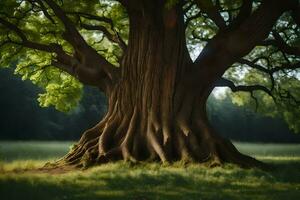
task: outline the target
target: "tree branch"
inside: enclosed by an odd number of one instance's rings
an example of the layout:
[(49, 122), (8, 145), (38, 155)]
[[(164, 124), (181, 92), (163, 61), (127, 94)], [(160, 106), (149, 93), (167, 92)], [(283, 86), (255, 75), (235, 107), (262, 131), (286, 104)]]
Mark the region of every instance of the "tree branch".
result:
[(270, 70), (260, 65), (259, 65), (252, 61), (250, 61), (246, 59), (242, 58), (243, 59), (239, 59), (238, 62), (242, 64), (245, 64), (252, 68), (256, 69), (265, 73), (269, 74), (271, 73)]
[[(79, 17), (79, 21), (82, 28), (84, 28), (88, 30), (98, 30), (102, 32), (109, 40), (118, 44), (123, 51), (125, 51), (127, 47), (126, 43), (124, 41), (120, 36), (118, 32), (115, 30), (114, 25), (112, 19), (102, 16), (98, 16), (86, 13), (80, 12), (66, 12), (66, 14), (75, 15), (78, 17)], [(106, 23), (111, 26), (109, 27), (113, 30), (114, 34), (111, 34), (105, 26), (99, 25), (91, 25), (83, 23), (80, 19), (80, 17), (81, 17), (88, 19)]]
[(228, 87), (230, 88), (232, 92), (248, 92), (253, 93), (255, 91), (260, 91), (264, 92), (273, 98), (273, 100), (275, 99), (271, 91), (271, 90), (264, 86), (260, 85), (251, 85), (247, 86), (245, 85), (240, 85), (236, 86), (233, 81), (224, 78), (220, 78), (215, 84), (215, 87)]
[(82, 50), (87, 45), (85, 41), (81, 35), (73, 24), (70, 20), (66, 15), (62, 9), (52, 0), (44, 0), (50, 7), (58, 18), (59, 18), (64, 25), (65, 29), (66, 29), (66, 33), (64, 34), (64, 38), (76, 49), (80, 49)]
[[(0, 45), (5, 45), (8, 43), (28, 48), (55, 54), (52, 64), (56, 67), (79, 79), (83, 83), (97, 86), (100, 88), (106, 89), (116, 82), (119, 72), (119, 70), (110, 63), (103, 57), (97, 53), (97, 51), (87, 44), (74, 25), (61, 8), (52, 0), (44, 0), (53, 11), (56, 17), (57, 17), (62, 21), (66, 31), (64, 37), (74, 48), (74, 55), (72, 56), (67, 54), (60, 45), (51, 43), (52, 44), (43, 44), (29, 40), (25, 33), (15, 24), (4, 18), (0, 17), (0, 25), (17, 35), (21, 40), (12, 41), (8, 35), (8, 40)], [(30, 0), (32, 7), (37, 6), (34, 2), (38, 2), (40, 9), (49, 14), (45, 5), (39, 0)], [(49, 15), (47, 18), (51, 21), (55, 21), (53, 17)], [(18, 18), (17, 21), (23, 20), (25, 18)]]
[(299, 69), (300, 67), (300, 62), (293, 64), (286, 64), (282, 66), (278, 67), (273, 67), (275, 68), (270, 69), (271, 73), (274, 73), (280, 71), (288, 70), (292, 70)]
[(62, 47), (60, 45), (56, 44), (50, 44), (48, 45), (35, 42), (29, 41), (23, 31), (15, 25), (6, 20), (2, 18), (0, 18), (0, 24), (4, 25), (8, 30), (10, 30), (14, 32), (20, 37), (21, 41), (21, 42), (14, 41), (10, 40), (9, 42), (15, 44), (20, 45), (25, 47), (42, 51), (50, 53), (63, 53)]
[(45, 16), (47, 18), (54, 24), (56, 24), (54, 20), (47, 10), (46, 6), (44, 4), (41, 0), (28, 0), (26, 1), (30, 2), (33, 7), (35, 2), (39, 5), (39, 6), (41, 10)]
[(298, 47), (293, 47), (287, 44), (283, 39), (278, 32), (274, 31), (272, 31), (272, 33), (274, 37), (274, 39), (269, 39), (261, 42), (260, 44), (266, 46), (274, 46), (276, 47), (283, 52), (287, 53), (288, 54), (293, 55), (300, 56), (300, 48)]
[(251, 61), (244, 59), (240, 59), (238, 62), (242, 64), (245, 64), (252, 68), (253, 68), (266, 73), (270, 75), (272, 75), (277, 72), (280, 71), (290, 70), (294, 70), (300, 68), (300, 62), (293, 64), (288, 63), (284, 64), (281, 66), (275, 67), (268, 69), (262, 66), (257, 64), (253, 61)]
[(81, 22), (81, 27), (87, 30), (97, 30), (102, 32), (110, 41), (118, 44), (123, 51), (125, 51), (127, 47), (126, 43), (117, 35), (113, 34), (110, 33), (105, 26), (97, 25), (93, 25), (85, 24)]
[[(0, 19), (0, 23), (10, 30), (14, 32), (21, 38), (21, 42), (12, 41), (11, 39), (6, 40), (2, 45), (9, 43), (18, 45), (26, 47), (32, 49), (34, 49), (50, 53), (56, 53), (56, 58), (52, 61), (52, 65), (60, 69), (77, 78), (82, 82), (86, 84), (97, 85), (101, 82), (99, 79), (101, 77), (94, 77), (102, 73), (97, 70), (93, 69), (88, 69), (82, 66), (79, 62), (77, 58), (69, 55), (65, 52), (63, 50), (61, 46), (57, 44), (50, 44), (48, 45), (35, 42), (29, 41), (26, 36), (21, 29), (20, 29), (15, 25), (1, 18)], [(84, 76), (85, 77), (81, 77), (80, 74)], [(96, 61), (92, 58), (93, 62)]]
[(276, 0), (272, 1), (264, 0), (258, 9), (251, 14), (241, 25), (234, 29), (229, 29), (224, 31), (220, 31), (206, 46), (194, 62), (195, 71), (191, 73), (197, 75), (197, 80), (206, 79), (208, 77), (201, 77), (205, 74), (204, 71), (208, 72), (210, 76), (208, 81), (212, 84), (235, 62), (247, 54), (259, 43), (267, 37), (273, 26), (281, 14), (286, 11), (292, 9), (298, 1), (290, 0), (286, 1)]
[(293, 8), (292, 15), (292, 16), (298, 26), (300, 26), (300, 3), (297, 7), (296, 6), (294, 10)]
[(112, 19), (102, 16), (98, 16), (87, 13), (79, 12), (66, 12), (66, 14), (74, 15), (88, 19), (92, 20), (96, 20), (102, 22), (104, 22), (110, 25), (111, 28), (115, 27), (114, 26)]
[(253, 0), (243, 0), (242, 6), (241, 7), (239, 11), (239, 13), (232, 23), (230, 25), (231, 30), (232, 28), (236, 28), (237, 27), (251, 15)]
[(183, 10), (184, 15), (185, 14), (196, 4), (193, 2), (188, 2), (191, 3), (184, 9)]
[(238, 62), (242, 64), (245, 64), (252, 68), (256, 69), (265, 73), (270, 77), (271, 83), (271, 89), (269, 90), (273, 91), (275, 84), (274, 73), (281, 71), (285, 72), (287, 70), (291, 70), (300, 69), (300, 62), (292, 64), (290, 63), (283, 64), (282, 66), (279, 66), (271, 68), (270, 67), (266, 68), (258, 64), (256, 64), (256, 60), (259, 60), (259, 58), (258, 58), (253, 61), (251, 61), (244, 59), (240, 59)]
[[(119, 70), (118, 70), (102, 56), (98, 54), (96, 50), (89, 46), (81, 35), (78, 31), (75, 26), (72, 22), (67, 16), (65, 12), (52, 0), (44, 0), (49, 6), (53, 11), (58, 18), (62, 21), (66, 30), (64, 37), (74, 47), (75, 51), (74, 55), (79, 62), (76, 66), (76, 72), (82, 74), (82, 79), (90, 79), (97, 78), (95, 79), (104, 78), (103, 73), (106, 74), (106, 78), (108, 78), (111, 85), (115, 81), (118, 76)], [(100, 75), (101, 73), (101, 77), (96, 78), (96, 74)], [(86, 80), (83, 82), (90, 82), (90, 80)], [(98, 81), (94, 80), (93, 83), (95, 83)], [(93, 71), (95, 74), (92, 74)]]
[(10, 30), (14, 31), (21, 39), (23, 41), (27, 41), (27, 39), (25, 35), (17, 26), (2, 18), (0, 18), (0, 24), (1, 24)]
[(226, 26), (226, 24), (223, 18), (218, 10), (216, 6), (214, 6), (212, 1), (210, 0), (196, 0), (197, 5), (199, 8), (201, 10), (206, 13), (211, 20), (215, 22), (214, 23), (221, 29), (224, 29)]
[(120, 4), (121, 2), (121, 6), (122, 5), (125, 7), (127, 7), (129, 3), (128, 1), (130, 0), (117, 0)]
[(283, 100), (288, 100), (291, 105), (298, 106), (300, 105), (300, 100), (299, 100), (289, 91), (285, 89), (281, 89), (280, 87), (281, 92), (280, 90), (279, 94), (279, 98), (281, 98)]

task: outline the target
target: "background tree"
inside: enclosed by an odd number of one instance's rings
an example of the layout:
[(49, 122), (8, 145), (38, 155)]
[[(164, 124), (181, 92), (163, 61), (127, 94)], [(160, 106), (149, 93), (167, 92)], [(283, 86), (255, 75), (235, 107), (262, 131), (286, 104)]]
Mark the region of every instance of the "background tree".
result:
[(235, 141), (252, 142), (264, 142), (269, 143), (273, 142), (278, 143), (300, 143), (300, 135), (295, 133), (289, 129), (287, 125), (280, 116), (270, 117), (272, 116), (266, 116), (265, 113), (255, 112), (255, 104), (250, 107), (246, 106), (238, 106), (232, 103), (232, 98), (231, 94), (227, 94), (221, 97), (219, 96), (211, 95), (208, 100), (207, 105), (207, 109), (209, 120), (214, 128), (223, 136)]
[(74, 140), (79, 138), (84, 130), (93, 126), (106, 113), (106, 100), (103, 94), (96, 89), (91, 87), (84, 87), (81, 101), (74, 109), (68, 112), (59, 112), (52, 107), (45, 108), (41, 108), (36, 100), (38, 93), (42, 92), (40, 88), (35, 87), (29, 80), (23, 81), (18, 77), (13, 75), (13, 68), (8, 68), (0, 71), (0, 89), (1, 93), (0, 104), (1, 108), (0, 123), (0, 140)]
[[(86, 131), (74, 149), (59, 163), (80, 166), (120, 159), (135, 161), (140, 160), (160, 160), (164, 162), (177, 160), (206, 162), (214, 166), (228, 161), (244, 167), (263, 166), (260, 162), (237, 151), (230, 141), (219, 136), (208, 122), (206, 110), (206, 101), (213, 88), (217, 86), (226, 86), (235, 92), (240, 91), (249, 92), (256, 103), (263, 102), (268, 111), (276, 105), (280, 109), (287, 110), (283, 115), (295, 130), (299, 129), (299, 122), (296, 114), (299, 110), (299, 79), (297, 71), (299, 67), (299, 12), (300, 8), (298, 0), (276, 1), (226, 0), (221, 1), (201, 0), (196, 1), (174, 0), (148, 0), (90, 1), (80, 1), (74, 2), (66, 0), (55, 1), (51, 0), (3, 0), (0, 11), (2, 66), (9, 66), (13, 62), (19, 63), (16, 71), (46, 90), (38, 99), (42, 106), (54, 105), (58, 110), (69, 110), (78, 103), (82, 87), (81, 83), (97, 87), (104, 92), (108, 99), (108, 110), (104, 119), (93, 128)], [(236, 102), (243, 103), (245, 98), (236, 97)], [(193, 59), (195, 54), (202, 52)]]

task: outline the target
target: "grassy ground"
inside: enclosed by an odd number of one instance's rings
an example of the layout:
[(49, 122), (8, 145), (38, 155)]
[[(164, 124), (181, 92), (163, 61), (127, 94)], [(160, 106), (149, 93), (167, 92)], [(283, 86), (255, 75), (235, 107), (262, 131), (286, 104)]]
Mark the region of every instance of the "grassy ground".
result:
[(0, 142), (0, 199), (7, 200), (24, 199), (61, 200), (70, 199), (74, 200), (113, 199), (151, 200), (156, 199), (179, 199), (188, 200), (192, 199), (203, 200), (209, 199), (214, 200), (249, 199), (264, 200), (272, 199), (300, 200), (300, 145), (288, 145), (236, 143), (237, 147), (243, 152), (253, 155), (260, 159), (275, 165), (276, 169), (270, 172), (266, 172), (256, 169), (244, 170), (228, 164), (223, 168), (208, 169), (195, 164), (191, 164), (187, 166), (177, 163), (170, 166), (162, 166), (158, 164), (142, 164), (134, 166), (121, 162), (103, 165), (83, 171), (70, 172), (65, 174), (51, 174), (27, 172), (20, 172), (20, 169), (34, 169), (43, 165), (47, 160), (51, 160), (61, 156), (67, 151), (71, 143), (44, 142)]

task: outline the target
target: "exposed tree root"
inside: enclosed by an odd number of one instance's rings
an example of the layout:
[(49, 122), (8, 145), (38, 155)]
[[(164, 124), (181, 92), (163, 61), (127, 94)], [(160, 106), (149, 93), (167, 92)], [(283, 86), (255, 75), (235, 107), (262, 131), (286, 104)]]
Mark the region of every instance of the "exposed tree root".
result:
[(176, 126), (166, 128), (162, 128), (158, 121), (152, 117), (148, 119), (145, 133), (140, 132), (140, 126), (139, 121), (140, 117), (136, 107), (133, 112), (128, 114), (130, 117), (126, 116), (121, 120), (110, 117), (105, 118), (103, 122), (85, 132), (80, 140), (66, 156), (54, 163), (46, 165), (44, 169), (57, 168), (62, 167), (62, 169), (82, 168), (86, 168), (90, 166), (113, 161), (122, 160), (136, 163), (140, 161), (159, 161), (163, 163), (171, 163), (177, 161), (181, 161), (185, 163), (194, 162), (200, 163), (210, 167), (221, 166), (226, 163), (232, 163), (244, 168), (249, 168), (256, 167), (264, 169), (268, 169), (267, 165), (251, 157), (241, 154), (230, 141), (221, 137), (214, 133), (212, 129), (205, 125), (196, 125), (192, 126), (187, 123), (175, 123)]

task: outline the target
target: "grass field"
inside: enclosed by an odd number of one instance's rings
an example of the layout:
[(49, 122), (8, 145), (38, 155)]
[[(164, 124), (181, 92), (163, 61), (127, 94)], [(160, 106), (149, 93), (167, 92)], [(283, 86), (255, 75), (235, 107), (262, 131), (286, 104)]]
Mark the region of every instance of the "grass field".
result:
[(61, 200), (70, 199), (75, 200), (116, 199), (149, 200), (161, 199), (212, 200), (250, 199), (261, 200), (300, 200), (300, 144), (289, 145), (281, 144), (234, 143), (243, 152), (249, 154), (274, 165), (276, 169), (269, 172), (253, 169), (247, 170), (228, 165), (222, 168), (218, 167), (210, 169), (194, 164), (184, 166), (178, 162), (168, 166), (162, 166), (158, 164), (141, 164), (132, 166), (127, 163), (119, 162), (96, 167), (83, 171), (78, 171), (61, 174), (53, 174), (25, 172), (21, 169), (34, 169), (40, 167), (47, 161), (55, 159), (65, 154), (72, 142), (0, 142), (0, 200), (32, 199), (43, 200)]

